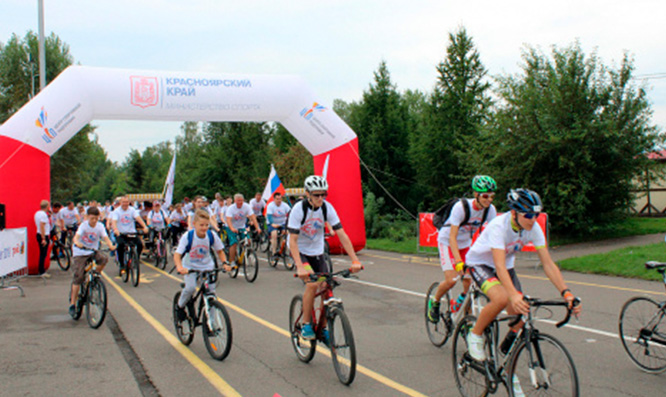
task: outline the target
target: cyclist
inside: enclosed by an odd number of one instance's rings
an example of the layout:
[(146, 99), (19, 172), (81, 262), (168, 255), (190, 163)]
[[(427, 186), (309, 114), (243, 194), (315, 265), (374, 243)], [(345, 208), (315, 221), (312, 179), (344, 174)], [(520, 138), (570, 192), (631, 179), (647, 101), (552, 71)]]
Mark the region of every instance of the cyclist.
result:
[[(199, 209), (203, 209), (207, 212), (209, 212), (207, 208), (205, 208), (205, 203), (206, 205), (207, 200), (205, 196), (195, 196), (192, 209), (188, 212), (188, 216), (187, 220), (188, 230), (193, 230), (194, 226), (193, 225), (193, 221), (195, 212)], [(215, 231), (219, 233), (218, 227), (214, 219), (209, 219), (210, 225)]]
[[(62, 203), (56, 202), (52, 205), (49, 217), (51, 228), (49, 235), (51, 241), (57, 241), (59, 237), (58, 233), (63, 230), (61, 226), (61, 222), (59, 218), (59, 211), (63, 208)], [(51, 256), (51, 259), (55, 260), (58, 255), (60, 255), (55, 245), (53, 245)]]
[(297, 269), (297, 276), (306, 282), (305, 292), (303, 296), (303, 316), (302, 339), (312, 340), (316, 337), (312, 323), (312, 311), (314, 304), (314, 299), (321, 282), (309, 282), (310, 274), (331, 272), (324, 257), (324, 243), (325, 225), (327, 221), (331, 224), (346, 252), (352, 260), (351, 272), (355, 273), (361, 270), (361, 265), (355, 253), (351, 242), (343, 228), (334, 207), (329, 203), (325, 201), (328, 189), (328, 182), (322, 176), (312, 175), (305, 179), (304, 184), (307, 198), (296, 204), (290, 212), (287, 225), (289, 233), (289, 247)]
[(172, 240), (172, 246), (177, 247), (180, 235), (186, 231), (185, 222), (186, 222), (187, 214), (183, 211), (181, 203), (177, 203), (173, 211), (169, 214), (170, 224), (170, 233)]
[(214, 219), (217, 223), (218, 229), (222, 229), (222, 221), (220, 216), (220, 212), (225, 203), (221, 193), (217, 192), (215, 195), (215, 200), (210, 204), (211, 213), (214, 217)]
[(124, 248), (126, 244), (131, 242), (137, 249), (138, 258), (140, 258), (143, 247), (141, 240), (138, 236), (130, 239), (127, 235), (136, 233), (136, 223), (137, 221), (145, 233), (148, 233), (148, 229), (140, 215), (139, 211), (129, 205), (130, 199), (126, 196), (122, 196), (120, 202), (120, 206), (112, 212), (111, 220), (112, 228), (116, 237), (118, 252), (118, 261), (121, 265), (124, 264)]
[(170, 222), (170, 220), (166, 212), (161, 208), (161, 204), (159, 201), (155, 201), (153, 204), (152, 210), (148, 213), (147, 218), (147, 223), (150, 230), (149, 239), (149, 243), (153, 245), (157, 233), (161, 233), (166, 227)]
[[(495, 218), (497, 214), (496, 208), (492, 203), (498, 186), (492, 177), (484, 175), (478, 175), (473, 178), (471, 185), (474, 197), (473, 199), (462, 198), (452, 208), (450, 214), (438, 232), (438, 247), (441, 267), (444, 273), (445, 279), (439, 286), (433, 299), (428, 302), (428, 319), (434, 323), (439, 321), (440, 299), (455, 285), (459, 278), (459, 274), (456, 268), (462, 269), (466, 255), (472, 243), (472, 238), (476, 231), (482, 227), (481, 223)], [(470, 288), (471, 281), (468, 275), (463, 275), (463, 293), (454, 301), (450, 302), (452, 311), (457, 311)], [(463, 224), (466, 217), (465, 205), (467, 206), (469, 216), (467, 222)]]
[[(188, 273), (188, 270), (208, 271), (214, 269), (214, 262), (211, 256), (212, 249), (216, 252), (225, 271), (232, 270), (227, 261), (223, 244), (217, 234), (213, 233), (209, 230), (210, 222), (210, 215), (206, 210), (198, 209), (194, 216), (194, 229), (189, 231), (181, 238), (174, 256), (174, 260), (177, 271), (184, 276), (185, 285), (180, 296), (178, 304), (178, 320), (183, 321), (187, 318), (187, 314), (184, 309), (186, 305), (196, 290), (197, 284), (197, 273)], [(185, 253), (189, 253), (189, 261), (183, 265), (182, 257)], [(214, 283), (210, 288), (212, 292), (216, 291)]]
[(270, 234), (271, 242), (271, 258), (275, 255), (277, 248), (277, 244), (278, 234), (284, 232), (288, 215), (291, 208), (287, 204), (283, 202), (283, 198), (281, 192), (275, 192), (273, 196), (273, 200), (267, 207), (266, 215), (268, 222), (268, 233)]
[[(571, 307), (574, 297), (567, 286), (558, 267), (553, 261), (546, 246), (544, 232), (535, 220), (542, 210), (542, 203), (538, 194), (529, 189), (511, 189), (507, 196), (507, 203), (510, 211), (493, 219), (480, 236), (467, 254), (467, 264), (470, 274), (474, 281), (487, 296), (490, 301), (481, 311), (474, 327), (467, 337), (468, 350), (472, 358), (481, 361), (486, 359), (483, 334), (484, 330), (504, 308), (511, 314), (528, 314), (529, 306), (523, 299), (521, 285), (514, 268), (515, 254), (521, 250), (525, 244), (533, 243), (545, 272), (550, 280)], [(502, 346), (502, 350), (506, 351), (515, 338), (515, 332), (510, 332)], [(579, 305), (572, 309), (577, 317), (582, 310)], [(523, 323), (513, 326), (513, 330), (518, 330)]]
[(76, 313), (75, 306), (81, 285), (84, 280), (85, 273), (84, 272), (87, 259), (93, 255), (97, 266), (94, 270), (99, 273), (102, 271), (108, 261), (108, 257), (99, 251), (100, 242), (103, 238), (109, 249), (113, 250), (116, 248), (110, 240), (108, 235), (103, 225), (99, 222), (100, 212), (97, 207), (91, 206), (87, 211), (87, 221), (83, 222), (78, 229), (74, 237), (74, 245), (72, 249), (73, 263), (72, 267), (73, 271), (73, 279), (71, 287), (69, 314), (74, 318)]
[(266, 202), (262, 198), (261, 193), (257, 192), (254, 198), (250, 200), (249, 204), (252, 210), (258, 221), (259, 225), (263, 227), (264, 221), (264, 209), (266, 206)]
[(251, 224), (254, 226), (257, 233), (261, 233), (261, 230), (257, 221), (256, 217), (251, 208), (248, 204), (244, 202), (244, 197), (241, 193), (234, 194), (234, 203), (228, 207), (225, 214), (226, 218), (226, 225), (229, 242), (229, 254), (232, 267), (236, 266), (235, 259), (236, 261), (237, 246), (240, 238), (239, 231), (245, 231), (248, 218)]
[(73, 202), (72, 201), (68, 201), (65, 208), (62, 208), (59, 212), (59, 218), (62, 232), (61, 235), (61, 242), (63, 245), (66, 243), (67, 233), (69, 231), (76, 232), (77, 227), (81, 220)]

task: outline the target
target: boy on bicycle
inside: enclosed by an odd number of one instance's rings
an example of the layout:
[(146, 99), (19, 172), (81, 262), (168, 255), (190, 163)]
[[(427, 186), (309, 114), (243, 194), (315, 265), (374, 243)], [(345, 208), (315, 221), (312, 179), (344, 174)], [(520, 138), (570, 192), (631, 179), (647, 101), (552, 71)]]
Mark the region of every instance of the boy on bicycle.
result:
[[(197, 272), (189, 273), (189, 270), (206, 271), (214, 270), (214, 262), (210, 252), (215, 250), (225, 271), (230, 271), (231, 269), (227, 262), (223, 244), (217, 234), (209, 231), (210, 221), (210, 214), (205, 210), (199, 209), (194, 213), (193, 220), (194, 229), (182, 235), (174, 256), (174, 260), (176, 268), (179, 274), (183, 274), (185, 285), (180, 296), (178, 304), (178, 321), (183, 321), (187, 319), (187, 314), (184, 308), (196, 290), (197, 286)], [(183, 255), (189, 253), (189, 261), (183, 265)], [(215, 284), (209, 286), (212, 293), (215, 291)]]
[[(452, 208), (450, 214), (438, 232), (438, 247), (440, 259), (440, 264), (445, 276), (444, 282), (440, 283), (433, 299), (428, 302), (428, 320), (436, 324), (440, 317), (440, 300), (456, 283), (459, 278), (457, 268), (462, 269), (467, 254), (472, 244), (472, 237), (482, 226), (482, 222), (490, 221), (496, 217), (497, 212), (492, 202), (494, 198), (497, 185), (494, 179), (485, 175), (478, 175), (473, 178), (471, 186), (474, 191), (474, 199), (461, 198)], [(463, 279), (463, 293), (454, 301), (450, 302), (452, 311), (457, 311), (469, 290), (471, 283), (469, 276), (465, 275)]]
[(100, 212), (97, 207), (90, 207), (87, 211), (87, 220), (80, 225), (73, 239), (73, 246), (72, 250), (73, 262), (72, 268), (73, 272), (73, 281), (71, 287), (69, 314), (74, 318), (76, 314), (75, 304), (79, 293), (80, 287), (84, 280), (86, 262), (93, 254), (96, 265), (95, 272), (101, 273), (108, 261), (108, 256), (99, 252), (100, 241), (103, 239), (107, 246), (113, 251), (116, 247), (110, 240), (105, 228), (99, 220)]
[(355, 273), (363, 269), (354, 251), (353, 246), (347, 234), (343, 229), (337, 214), (333, 206), (325, 200), (328, 189), (328, 182), (321, 176), (313, 175), (306, 178), (304, 184), (307, 197), (293, 207), (288, 219), (287, 226), (289, 233), (289, 248), (297, 269), (297, 275), (306, 283), (305, 292), (303, 296), (303, 324), (301, 338), (312, 341), (316, 337), (312, 322), (312, 311), (314, 304), (314, 299), (321, 282), (310, 282), (310, 275), (314, 273), (326, 273), (331, 272), (324, 257), (324, 243), (325, 223), (329, 222), (336, 233), (343, 247), (352, 260), (351, 272)]
[[(535, 246), (544, 271), (552, 283), (571, 307), (575, 298), (565, 283), (559, 268), (553, 261), (546, 246), (544, 232), (536, 221), (539, 214), (542, 210), (542, 203), (538, 194), (533, 191), (521, 188), (510, 191), (507, 196), (507, 203), (510, 211), (496, 218), (488, 225), (467, 254), (467, 265), (474, 281), (487, 296), (490, 301), (481, 311), (474, 327), (468, 335), (467, 339), (468, 351), (472, 358), (479, 361), (486, 360), (483, 331), (505, 307), (510, 315), (529, 313), (529, 305), (523, 299), (521, 285), (514, 268), (515, 254), (522, 250), (523, 246), (531, 242)], [(581, 305), (573, 307), (573, 312), (577, 317), (581, 312)], [(515, 339), (515, 332), (510, 333), (507, 340)], [(521, 322), (512, 329), (517, 330), (522, 326)]]
[(287, 204), (283, 202), (282, 194), (279, 192), (275, 192), (273, 196), (273, 201), (268, 205), (266, 213), (268, 228), (268, 232), (270, 236), (271, 244), (271, 258), (274, 257), (278, 248), (277, 246), (278, 234), (284, 233), (288, 214), (291, 209)]

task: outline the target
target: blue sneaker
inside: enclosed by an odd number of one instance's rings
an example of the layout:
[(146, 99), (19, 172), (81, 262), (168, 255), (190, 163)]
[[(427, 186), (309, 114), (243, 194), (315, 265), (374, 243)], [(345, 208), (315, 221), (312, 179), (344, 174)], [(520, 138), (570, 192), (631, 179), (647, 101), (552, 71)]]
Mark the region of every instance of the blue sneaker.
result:
[(303, 324), (301, 331), (301, 337), (306, 340), (314, 340), (316, 336), (313, 327), (312, 323), (305, 323), (307, 324)]
[(330, 340), (329, 331), (326, 329), (324, 329), (322, 333), (323, 343), (328, 347), (330, 347)]

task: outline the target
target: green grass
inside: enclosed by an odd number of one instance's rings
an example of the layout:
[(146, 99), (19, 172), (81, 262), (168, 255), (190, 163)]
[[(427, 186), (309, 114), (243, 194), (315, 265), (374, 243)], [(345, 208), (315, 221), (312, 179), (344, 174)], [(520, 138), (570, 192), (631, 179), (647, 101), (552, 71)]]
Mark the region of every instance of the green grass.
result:
[(370, 249), (388, 251), (401, 253), (408, 254), (417, 254), (417, 242), (416, 237), (408, 239), (397, 242), (387, 238), (367, 239), (366, 244), (366, 248)]
[(632, 236), (651, 234), (662, 233), (666, 230), (666, 217), (658, 218), (636, 217), (630, 217), (620, 221), (614, 225), (601, 229), (582, 237), (576, 237), (551, 235), (550, 246), (557, 246), (576, 243), (602, 240)]
[(585, 273), (609, 275), (650, 280), (661, 280), (661, 276), (657, 271), (645, 269), (644, 263), (651, 260), (663, 262), (666, 262), (666, 247), (664, 243), (659, 243), (637, 247), (628, 247), (601, 254), (596, 254), (580, 257), (567, 259), (559, 262), (561, 269)]

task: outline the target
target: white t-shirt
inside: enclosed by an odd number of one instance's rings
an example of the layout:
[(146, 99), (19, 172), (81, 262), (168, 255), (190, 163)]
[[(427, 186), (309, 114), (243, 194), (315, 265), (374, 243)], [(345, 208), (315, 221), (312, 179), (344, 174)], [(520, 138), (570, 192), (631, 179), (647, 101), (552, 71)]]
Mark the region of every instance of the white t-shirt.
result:
[(222, 223), (226, 224), (226, 211), (229, 207), (225, 204), (219, 208), (217, 216), (221, 221)]
[(218, 200), (214, 200), (210, 205), (211, 214), (212, 214), (219, 223), (220, 220), (220, 208), (225, 204), (220, 205), (220, 203)]
[(468, 266), (485, 265), (495, 268), (492, 256), (492, 249), (501, 249), (505, 250), (506, 256), (506, 269), (514, 268), (515, 256), (516, 252), (521, 251), (524, 246), (531, 242), (538, 248), (546, 245), (544, 233), (539, 224), (536, 221), (531, 231), (523, 230), (517, 232), (513, 231), (511, 224), (511, 211), (498, 217), (491, 221), (466, 255), (466, 262)]
[[(325, 223), (323, 212), (320, 206), (316, 211), (310, 208), (307, 211), (305, 222), (301, 225), (304, 216), (303, 209), (304, 200), (294, 205), (290, 213), (287, 226), (289, 230), (299, 230), (297, 242), (300, 253), (309, 256), (315, 256), (324, 254), (324, 245)], [(340, 224), (340, 220), (333, 206), (325, 200), (323, 204), (327, 206), (327, 220), (335, 229)]]
[(35, 213), (34, 218), (37, 230), (37, 234), (41, 234), (40, 224), (44, 222), (44, 233), (46, 233), (42, 236), (49, 236), (50, 231), (51, 229), (51, 225), (50, 218), (46, 212), (42, 210), (40, 210)]
[(263, 214), (263, 210), (266, 204), (264, 200), (260, 198), (258, 201), (254, 198), (250, 200), (249, 204), (252, 209), (253, 213), (257, 216), (262, 216)]
[(182, 224), (186, 221), (187, 215), (185, 212), (178, 212), (177, 210), (173, 210), (169, 216), (172, 225), (179, 226), (184, 225)]
[(247, 203), (243, 203), (239, 209), (235, 203), (226, 209), (226, 217), (231, 218), (232, 222), (232, 225), (236, 230), (245, 228), (246, 222), (249, 216), (254, 214), (251, 208)]
[[(192, 244), (189, 253), (189, 262), (185, 261), (183, 263), (183, 267), (187, 269), (198, 270), (212, 270), (215, 266), (210, 254), (210, 242), (208, 232), (202, 239), (197, 236), (196, 231), (192, 230), (185, 233), (181, 236), (176, 252), (182, 255), (184, 254), (188, 243), (188, 234), (193, 232)], [(225, 248), (217, 233), (211, 232), (213, 236), (213, 251), (218, 252)]]
[(101, 239), (109, 236), (101, 222), (97, 222), (94, 228), (90, 226), (89, 222), (85, 220), (79, 227), (76, 233), (79, 237), (79, 242), (87, 249), (82, 249), (75, 245), (72, 248), (72, 254), (74, 257), (81, 256), (86, 256), (92, 254), (92, 251), (99, 249)]
[(268, 206), (266, 214), (268, 216), (272, 216), (272, 224), (285, 225), (286, 223), (288, 214), (290, 210), (289, 206), (283, 202), (278, 207), (273, 200)]
[(186, 213), (190, 212), (190, 211), (193, 207), (193, 203), (191, 202), (183, 205), (183, 209)]
[(135, 224), (136, 218), (140, 217), (140, 212), (136, 209), (130, 206), (129, 206), (127, 210), (123, 210), (121, 206), (112, 212), (112, 219), (116, 220), (117, 226), (118, 231), (122, 234), (132, 233), (136, 233), (136, 229)]
[(58, 213), (59, 219), (61, 219), (64, 221), (65, 227), (71, 226), (75, 226), (77, 223), (77, 219), (76, 215), (78, 215), (78, 212), (76, 208), (70, 210), (66, 207), (63, 207)]
[[(474, 233), (481, 227), (481, 222), (483, 218), (484, 209), (478, 210), (474, 210), (474, 199), (465, 199), (469, 202), (470, 215), (468, 223), (460, 227), (456, 238), (459, 250), (471, 246)], [(445, 246), (449, 246), (450, 233), (451, 227), (446, 225), (451, 225), (460, 226), (464, 220), (465, 216), (464, 208), (462, 202), (458, 201), (451, 210), (449, 218), (445, 221), (444, 226), (438, 231), (438, 242)], [(497, 214), (495, 206), (491, 204), (488, 213), (486, 221), (489, 222), (493, 220)]]
[(151, 210), (148, 214), (148, 219), (150, 219), (152, 228), (156, 229), (157, 230), (163, 230), (166, 226), (166, 213), (162, 210), (156, 212)]

